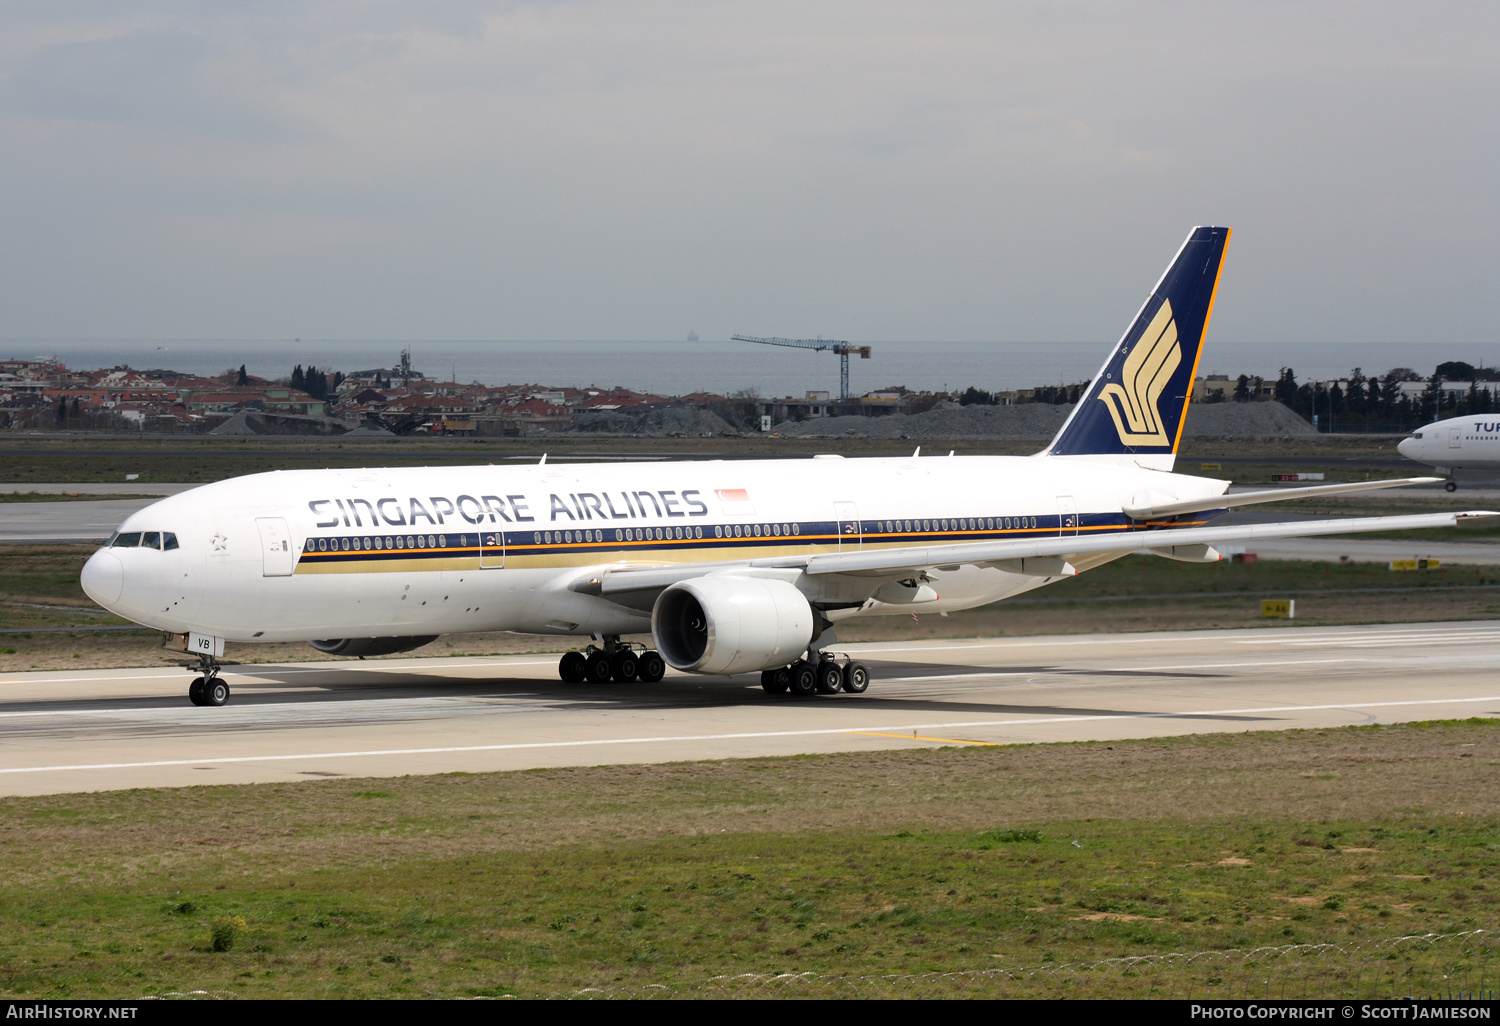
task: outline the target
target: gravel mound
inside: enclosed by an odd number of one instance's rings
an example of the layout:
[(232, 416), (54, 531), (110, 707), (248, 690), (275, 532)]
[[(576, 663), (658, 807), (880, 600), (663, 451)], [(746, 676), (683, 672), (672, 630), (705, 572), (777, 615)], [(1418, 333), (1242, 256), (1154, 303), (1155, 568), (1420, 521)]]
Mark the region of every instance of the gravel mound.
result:
[(896, 414), (876, 417), (844, 416), (782, 423), (775, 430), (785, 437), (947, 438), (966, 438), (970, 437), (1044, 439), (1052, 437), (1071, 411), (1071, 405), (1028, 404), (1014, 406), (960, 405), (945, 403), (929, 411), (917, 415)]
[(1191, 405), (1184, 431), (1184, 437), (1203, 438), (1291, 437), (1317, 434), (1311, 424), (1278, 402), (1196, 404)]
[(212, 435), (225, 436), (291, 435), (322, 436), (344, 435), (350, 431), (346, 422), (338, 418), (267, 413), (253, 410), (242, 410), (208, 432)]
[(634, 435), (657, 436), (675, 435), (694, 436), (715, 436), (726, 433), (739, 434), (739, 430), (718, 414), (705, 408), (690, 406), (671, 406), (667, 407), (631, 407), (620, 410), (591, 410), (580, 413), (566, 432), (572, 434)]
[[(1072, 405), (1027, 404), (1010, 406), (960, 405), (945, 403), (923, 414), (868, 417), (844, 416), (778, 424), (775, 430), (784, 437), (833, 438), (845, 437), (927, 439), (994, 438), (1049, 440), (1057, 433), (1072, 410)], [(1197, 438), (1283, 437), (1314, 434), (1312, 426), (1278, 402), (1255, 403), (1192, 404), (1183, 436)]]

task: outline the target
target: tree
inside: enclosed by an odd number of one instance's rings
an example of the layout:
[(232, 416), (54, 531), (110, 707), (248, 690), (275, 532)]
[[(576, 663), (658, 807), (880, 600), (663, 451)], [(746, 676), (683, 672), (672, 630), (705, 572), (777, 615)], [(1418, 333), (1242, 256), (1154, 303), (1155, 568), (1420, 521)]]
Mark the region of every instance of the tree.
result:
[(993, 394), (970, 385), (961, 396), (959, 401), (961, 406), (974, 405), (995, 405)]
[(1462, 361), (1448, 361), (1436, 365), (1435, 376), (1445, 381), (1473, 381), (1476, 377), (1476, 370), (1472, 365)]
[(291, 376), (290, 385), (293, 389), (304, 390), (304, 374), (301, 364), (295, 366)]
[(249, 385), (249, 378), (246, 370), (246, 366), (243, 363), (238, 370), (235, 385), (241, 387)]
[(1292, 368), (1287, 367), (1281, 369), (1274, 391), (1274, 399), (1289, 407), (1295, 407), (1299, 391), (1294, 372)]

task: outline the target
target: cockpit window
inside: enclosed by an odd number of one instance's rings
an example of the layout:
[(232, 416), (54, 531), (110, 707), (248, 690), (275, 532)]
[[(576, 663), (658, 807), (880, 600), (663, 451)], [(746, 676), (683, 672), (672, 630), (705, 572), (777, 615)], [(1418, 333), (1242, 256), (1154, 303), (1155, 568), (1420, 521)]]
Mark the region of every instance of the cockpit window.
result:
[(176, 533), (168, 532), (163, 533), (163, 543), (162, 548), (165, 550), (173, 550), (179, 548)]
[(130, 532), (117, 534), (112, 544), (112, 547), (139, 547), (141, 538), (141, 532)]
[(146, 547), (156, 549), (161, 548), (161, 537), (160, 532), (144, 532), (141, 536), (141, 547)]

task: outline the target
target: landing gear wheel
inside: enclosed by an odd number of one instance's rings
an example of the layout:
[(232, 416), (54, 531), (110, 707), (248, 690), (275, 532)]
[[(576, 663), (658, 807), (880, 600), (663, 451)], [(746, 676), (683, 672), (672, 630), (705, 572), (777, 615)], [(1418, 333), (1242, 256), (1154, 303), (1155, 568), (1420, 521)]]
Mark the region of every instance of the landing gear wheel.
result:
[(1456, 481), (1449, 480), (1445, 483), (1444, 487), (1447, 492), (1455, 492), (1458, 488)]
[(781, 694), (786, 692), (790, 679), (790, 672), (785, 668), (776, 669), (763, 671), (761, 675), (761, 684), (765, 692), (769, 694)]
[(638, 678), (639, 670), (639, 662), (635, 653), (628, 649), (619, 649), (610, 660), (611, 668), (611, 679), (617, 682), (624, 683), (634, 682)]
[(654, 683), (660, 681), (664, 676), (666, 666), (660, 655), (655, 651), (647, 651), (638, 658), (637, 680), (646, 683)]
[(225, 705), (230, 695), (230, 690), (226, 683), (221, 680), (215, 678), (205, 682), (203, 691), (204, 697), (204, 704), (217, 707)]
[(581, 653), (573, 651), (564, 654), (561, 658), (559, 664), (559, 676), (564, 683), (581, 683), (586, 677), (586, 659)]
[(844, 667), (842, 687), (845, 692), (853, 694), (863, 693), (869, 687), (870, 677), (868, 669), (864, 664), (857, 662), (851, 662)]
[(585, 663), (585, 678), (589, 683), (602, 684), (609, 682), (612, 670), (609, 658), (603, 652), (594, 652), (587, 657)]
[(191, 682), (188, 691), (188, 696), (191, 703), (195, 706), (202, 706), (207, 705), (205, 693), (205, 679), (202, 677), (198, 677)]
[(816, 688), (819, 693), (827, 695), (837, 694), (841, 690), (843, 683), (843, 671), (837, 662), (831, 659), (822, 661), (817, 668)]
[(809, 696), (816, 693), (818, 682), (816, 669), (809, 663), (804, 661), (798, 661), (789, 668), (789, 688), (792, 693), (799, 696)]

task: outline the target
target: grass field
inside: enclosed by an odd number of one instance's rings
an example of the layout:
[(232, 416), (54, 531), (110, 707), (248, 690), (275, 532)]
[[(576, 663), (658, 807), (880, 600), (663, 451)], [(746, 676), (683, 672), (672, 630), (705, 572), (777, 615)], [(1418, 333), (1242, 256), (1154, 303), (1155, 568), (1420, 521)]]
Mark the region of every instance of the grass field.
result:
[[(9, 997), (121, 997), (202, 990), (230, 995), (351, 997), (609, 994), (614, 996), (967, 994), (1421, 995), (1494, 984), (1500, 956), (1489, 942), (1392, 946), (1395, 936), (1495, 929), (1500, 891), (1500, 721), (1476, 721), (1061, 745), (972, 748), (490, 774), (106, 793), (0, 800), (0, 992)], [(1130, 972), (1079, 962), (1200, 951), (1199, 959)], [(1275, 958), (1243, 955), (1250, 948), (1316, 943), (1336, 945)]]

